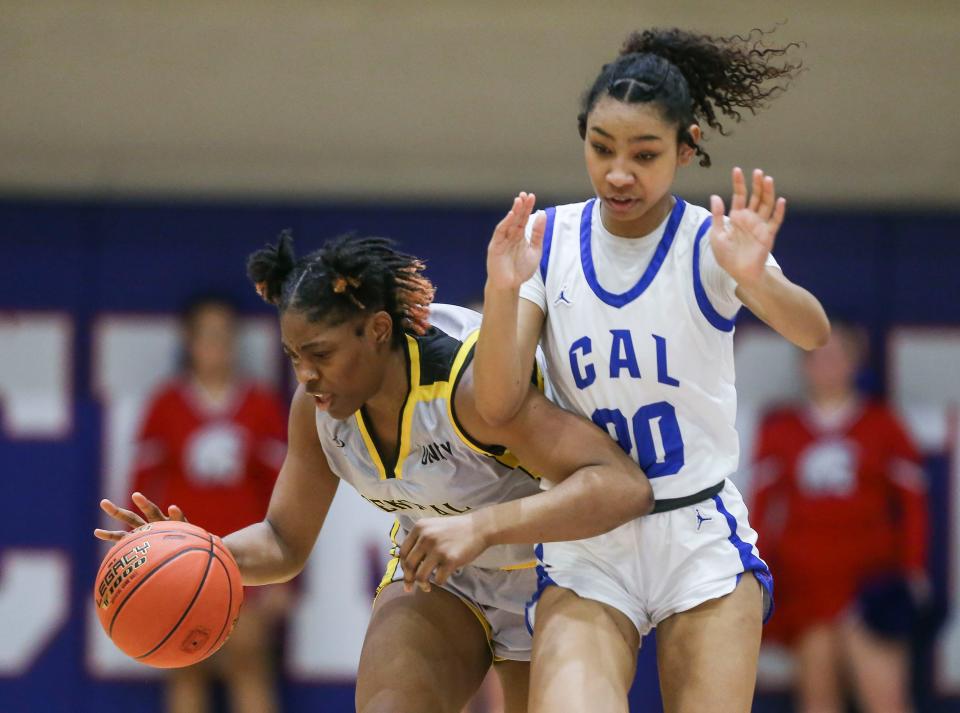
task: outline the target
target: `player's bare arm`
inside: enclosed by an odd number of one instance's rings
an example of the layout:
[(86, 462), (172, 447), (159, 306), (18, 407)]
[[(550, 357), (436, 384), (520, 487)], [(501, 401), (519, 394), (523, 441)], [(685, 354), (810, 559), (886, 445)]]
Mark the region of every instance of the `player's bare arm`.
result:
[(482, 442), (504, 445), (529, 469), (556, 484), (544, 492), (455, 517), (421, 519), (403, 543), (400, 554), (407, 583), (425, 584), (436, 571), (435, 581), (442, 583), (449, 575), (493, 545), (574, 540), (598, 535), (650, 512), (654, 503), (651, 485), (640, 469), (607, 434), (585, 419), (559, 408), (531, 386), (517, 416), (503, 426), (490, 426), (477, 413), (472, 376), (468, 368), (454, 396), (458, 418), (470, 435)]
[[(288, 581), (301, 571), (315, 542), (340, 481), (330, 470), (315, 430), (315, 406), (300, 386), (295, 395), (290, 410), (288, 451), (274, 488), (266, 519), (229, 535), (223, 541), (235, 558), (240, 568), (244, 584), (253, 585)], [(175, 505), (171, 505), (166, 513), (139, 492), (131, 496), (144, 517), (104, 499), (100, 505), (108, 515), (133, 528), (146, 523), (170, 519), (185, 520), (184, 513)], [(100, 539), (119, 540), (128, 532), (97, 529), (94, 533)]]
[(530, 242), (525, 238), (525, 229), (535, 205), (535, 195), (522, 192), (514, 200), (512, 208), (496, 227), (488, 247), (487, 262), (487, 281), (484, 294), (484, 318), (476, 350), (475, 375), (477, 386), (476, 402), (479, 413), (488, 423), (503, 424), (515, 416), (524, 400), (537, 344), (545, 315), (537, 306), (519, 297), (520, 286), (533, 275), (539, 264), (546, 219), (541, 213), (533, 223)]
[(724, 220), (724, 202), (718, 195), (711, 196), (712, 224), (710, 234), (711, 246), (718, 263), (737, 283), (736, 295), (755, 315), (791, 342), (804, 349), (813, 349), (826, 343), (830, 330), (829, 322), (822, 306), (810, 292), (788, 280), (778, 268), (765, 265), (785, 215), (786, 201), (783, 197), (776, 198), (774, 179), (759, 169), (754, 169), (749, 200), (743, 171), (738, 167), (733, 170), (733, 193), (728, 220)]
[(295, 394), (290, 410), (288, 451), (273, 491), (266, 519), (228, 536), (223, 540), (238, 561), (245, 584), (263, 584), (289, 580), (302, 571), (325, 519), (340, 481), (330, 469), (316, 433), (314, 400), (299, 386)]

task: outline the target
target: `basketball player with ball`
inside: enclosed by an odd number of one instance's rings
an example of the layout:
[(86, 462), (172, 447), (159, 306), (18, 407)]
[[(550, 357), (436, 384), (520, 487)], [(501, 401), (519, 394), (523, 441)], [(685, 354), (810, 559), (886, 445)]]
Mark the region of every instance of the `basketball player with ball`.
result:
[[(278, 307), (283, 345), (300, 383), (290, 407), (288, 452), (277, 481), (265, 520), (224, 537), (222, 544), (204, 533), (167, 531), (190, 527), (176, 504), (164, 511), (137, 492), (132, 500), (143, 516), (103, 500), (104, 511), (138, 532), (95, 530), (101, 539), (122, 541), (117, 556), (131, 556), (118, 570), (130, 583), (117, 595), (142, 614), (143, 623), (127, 629), (150, 637), (190, 619), (190, 605), (204, 597), (195, 566), (188, 577), (168, 577), (164, 587), (151, 590), (133, 566), (145, 556), (144, 568), (164, 569), (148, 560), (160, 552), (174, 569), (191, 558), (216, 577), (229, 574), (234, 559), (245, 585), (288, 581), (303, 569), (341, 480), (346, 481), (373, 505), (395, 515), (393, 558), (378, 591), (359, 662), (356, 710), (401, 712), (459, 711), (478, 688), (492, 662), (503, 683), (507, 713), (526, 711), (531, 642), (524, 607), (537, 587), (532, 543), (572, 540), (596, 536), (652, 511), (652, 487), (637, 465), (607, 435), (587, 420), (552, 405), (532, 382), (514, 417), (494, 427), (477, 415), (471, 363), (481, 317), (468, 309), (431, 304), (434, 292), (421, 261), (397, 251), (391, 242), (380, 238), (339, 238), (301, 259), (294, 259), (291, 237), (283, 234), (278, 242), (251, 255), (247, 272), (263, 298)], [(213, 623), (204, 642), (184, 631), (176, 651), (206, 652), (219, 634)], [(191, 552), (171, 560), (167, 537)], [(218, 612), (220, 623), (230, 615), (225, 602)], [(541, 492), (539, 475), (554, 485)], [(171, 598), (183, 604), (159, 607)]]

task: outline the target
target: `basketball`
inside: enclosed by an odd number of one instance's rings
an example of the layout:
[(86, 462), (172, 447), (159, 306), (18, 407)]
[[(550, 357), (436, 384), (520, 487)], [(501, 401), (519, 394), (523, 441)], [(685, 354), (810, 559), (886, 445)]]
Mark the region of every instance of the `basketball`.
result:
[(98, 616), (103, 629), (120, 650), (141, 663), (160, 668), (184, 667), (200, 661), (217, 651), (227, 639), (238, 616), (243, 597), (241, 576), (236, 562), (219, 538), (194, 525), (178, 521), (151, 522), (136, 529), (113, 546), (104, 559), (97, 574), (94, 595)]

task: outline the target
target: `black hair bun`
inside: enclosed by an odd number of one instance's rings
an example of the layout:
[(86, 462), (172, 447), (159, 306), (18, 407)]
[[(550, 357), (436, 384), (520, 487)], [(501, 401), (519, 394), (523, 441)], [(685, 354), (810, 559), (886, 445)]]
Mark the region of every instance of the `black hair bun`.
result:
[(255, 286), (263, 299), (273, 304), (278, 304), (282, 294), (284, 284), (294, 268), (296, 260), (294, 251), (292, 234), (290, 230), (284, 230), (280, 234), (276, 244), (268, 245), (250, 255), (247, 261), (247, 276)]

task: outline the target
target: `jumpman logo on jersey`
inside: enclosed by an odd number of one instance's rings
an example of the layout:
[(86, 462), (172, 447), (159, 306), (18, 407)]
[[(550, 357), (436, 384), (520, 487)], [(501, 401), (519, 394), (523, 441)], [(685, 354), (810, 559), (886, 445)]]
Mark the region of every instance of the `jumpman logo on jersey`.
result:
[(561, 289), (558, 297), (554, 301), (554, 306), (562, 303), (568, 305), (572, 306), (572, 302), (566, 297), (564, 293), (567, 286), (561, 287)]
[(343, 440), (339, 438), (339, 436), (335, 434), (333, 438), (334, 443), (340, 448), (344, 448), (346, 444)]
[(699, 531), (701, 526), (705, 521), (709, 521), (713, 519), (712, 517), (703, 517), (697, 508), (696, 512), (697, 520), (697, 530)]

